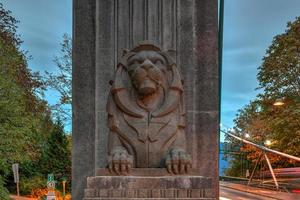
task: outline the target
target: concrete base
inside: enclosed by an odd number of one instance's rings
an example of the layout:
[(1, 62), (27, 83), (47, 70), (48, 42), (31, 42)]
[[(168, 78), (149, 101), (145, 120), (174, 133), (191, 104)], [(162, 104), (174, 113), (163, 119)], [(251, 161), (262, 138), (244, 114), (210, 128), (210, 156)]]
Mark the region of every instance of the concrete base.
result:
[[(179, 199), (183, 200), (188, 199), (213, 199), (213, 190), (211, 178), (193, 175), (169, 176), (171, 175), (157, 176), (144, 176), (140, 175), (122, 176), (113, 176), (101, 175), (103, 176), (88, 177), (87, 182), (87, 189), (85, 189), (84, 200), (121, 200), (138, 199), (136, 200), (145, 199), (168, 200)], [(138, 170), (133, 169), (133, 171), (140, 171), (140, 169)]]

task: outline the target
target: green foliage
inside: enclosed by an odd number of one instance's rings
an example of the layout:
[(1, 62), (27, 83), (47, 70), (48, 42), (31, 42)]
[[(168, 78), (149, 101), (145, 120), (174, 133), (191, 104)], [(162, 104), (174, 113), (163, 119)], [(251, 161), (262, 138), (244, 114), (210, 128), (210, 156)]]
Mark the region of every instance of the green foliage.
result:
[(3, 178), (4, 177), (0, 176), (0, 199), (3, 200), (9, 200), (9, 194), (8, 190), (4, 187), (4, 183)]
[[(286, 32), (275, 37), (271, 45), (267, 51), (267, 55), (263, 58), (263, 63), (259, 68), (258, 79), (261, 87), (265, 92), (257, 96), (260, 100), (263, 109), (262, 109), (261, 114), (264, 119), (264, 121), (269, 128), (268, 138), (274, 141), (273, 146), (281, 151), (297, 156), (300, 156), (300, 100), (300, 36), (300, 16), (293, 23), (289, 22), (287, 28)], [(275, 107), (269, 102), (273, 102), (280, 98), (285, 104), (280, 107)]]
[(242, 163), (240, 159), (239, 158), (238, 160), (239, 156), (235, 155), (235, 159), (230, 159), (229, 161), (229, 165), (232, 166), (224, 171), (224, 173), (228, 176), (237, 177), (241, 177), (244, 175), (240, 172), (242, 172), (242, 167), (243, 169)]
[[(54, 124), (51, 118), (51, 112), (46, 102), (41, 97), (45, 88), (38, 73), (34, 73), (29, 70), (27, 63), (28, 57), (20, 48), (21, 41), (16, 32), (17, 27), (15, 23), (19, 22), (11, 16), (11, 12), (4, 9), (0, 2), (0, 139), (0, 173), (2, 177), (0, 177), (0, 195), (4, 195), (0, 199), (4, 199), (7, 192), (3, 185), (12, 186), (11, 177), (12, 172), (11, 167), (13, 163), (19, 163), (21, 179), (21, 192), (26, 193), (37, 187), (45, 187), (45, 178), (48, 172), (55, 172), (57, 177), (66, 176), (70, 179), (70, 148), (68, 145), (67, 139), (63, 131), (63, 127), (60, 122)], [(53, 165), (51, 160), (54, 160)]]
[(27, 178), (27, 177), (22, 178), (22, 181), (20, 181), (20, 193), (23, 194), (29, 194), (34, 190), (44, 188), (48, 187), (47, 186), (47, 179), (45, 177), (41, 176), (33, 176), (35, 177), (31, 177)]
[(4, 4), (0, 3), (0, 36), (2, 40), (6, 41), (6, 43), (9, 43), (14, 45), (12, 46), (16, 46), (20, 44), (21, 42), (19, 38), (16, 34), (17, 25), (16, 27), (16, 25), (18, 22), (15, 18), (11, 16), (11, 11), (4, 9), (3, 5)]
[[(259, 87), (262, 91), (255, 100), (251, 102), (239, 111), (235, 121), (235, 127), (236, 133), (243, 137), (243, 134), (247, 133), (251, 135), (251, 140), (261, 145), (267, 139), (272, 142), (270, 148), (296, 156), (300, 157), (300, 33), (300, 17), (293, 22), (289, 22), (287, 28), (286, 32), (275, 37), (271, 45), (268, 49), (261, 65), (257, 76), (259, 83)], [(269, 155), (273, 166), (275, 167), (287, 167), (298, 166), (295, 161), (274, 155)], [(258, 150), (248, 145), (242, 145), (240, 150), (246, 154), (249, 161), (254, 162), (259, 154)], [(239, 168), (239, 164), (238, 157), (233, 156), (234, 160), (229, 173)], [(273, 103), (279, 99), (285, 103), (281, 106), (274, 106)], [(238, 144), (234, 141), (230, 139), (232, 147)]]
[(275, 37), (274, 38), (272, 43), (268, 50), (266, 55), (263, 60), (263, 64), (259, 68), (258, 79), (260, 88), (264, 89), (263, 97), (268, 98), (293, 97), (300, 96), (300, 34), (300, 17), (298, 17), (293, 23), (289, 22), (287, 28), (286, 32)]
[(50, 133), (50, 137), (45, 145), (44, 151), (41, 158), (40, 163), (41, 166), (45, 166), (40, 170), (44, 174), (48, 174), (53, 173), (56, 180), (60, 181), (65, 178), (70, 181), (71, 179), (71, 153), (69, 146), (69, 142), (67, 136), (65, 135), (63, 126), (60, 120), (58, 120), (54, 125)]
[(19, 49), (20, 40), (15, 33), (16, 27), (15, 23), (18, 22), (13, 17), (9, 16), (10, 12), (5, 10), (0, 3), (0, 14), (3, 18), (0, 18), (0, 91), (0, 138), (0, 173), (6, 175), (11, 172), (11, 165), (17, 162), (21, 164), (27, 162), (35, 161), (39, 159), (43, 141), (45, 140), (46, 136), (42, 134), (43, 125), (47, 120), (50, 114), (46, 107), (46, 103), (39, 98), (36, 94), (37, 91), (41, 89), (41, 82), (28, 68), (25, 54)]

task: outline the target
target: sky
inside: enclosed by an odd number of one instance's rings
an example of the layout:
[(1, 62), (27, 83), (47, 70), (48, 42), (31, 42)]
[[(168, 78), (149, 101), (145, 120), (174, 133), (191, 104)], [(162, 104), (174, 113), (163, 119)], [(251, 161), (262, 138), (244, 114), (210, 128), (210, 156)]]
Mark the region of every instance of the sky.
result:
[[(257, 68), (262, 64), (262, 60), (267, 49), (271, 44), (273, 37), (284, 32), (288, 21), (294, 21), (297, 16), (300, 16), (300, 0), (225, 0), (224, 19), (224, 32), (222, 78), (221, 123), (230, 127), (234, 125), (233, 123), (237, 110), (248, 104), (250, 100), (254, 99), (259, 91), (255, 90), (258, 86), (256, 75), (258, 71)], [(220, 137), (222, 141), (223, 136)]]
[[(34, 71), (45, 72), (43, 71), (55, 72), (57, 69), (53, 61), (54, 56), (59, 54), (60, 44), (63, 40), (63, 34), (66, 33), (70, 35), (72, 34), (72, 0), (0, 0), (4, 7), (6, 9), (10, 10), (15, 18), (20, 21), (18, 25), (18, 29), (17, 31), (23, 41), (21, 48), (26, 51), (28, 51), (28, 55), (32, 55), (32, 59), (28, 63), (30, 68)], [(45, 96), (50, 104), (54, 104), (58, 98), (58, 94), (50, 90)]]
[[(254, 89), (258, 87), (258, 83), (256, 79), (257, 69), (261, 64), (267, 48), (270, 46), (273, 37), (285, 31), (287, 22), (295, 20), (296, 16), (300, 16), (300, 0), (225, 0), (224, 23), (224, 34), (223, 57), (222, 78), (221, 123), (230, 127), (234, 126), (233, 121), (238, 110), (255, 98), (258, 92)], [(0, 0), (7, 9), (11, 10), (14, 16), (20, 21), (19, 25), (18, 32), (23, 40), (22, 49), (27, 50), (33, 59), (29, 61), (29, 67), (34, 71), (55, 71), (55, 66), (52, 60), (59, 50), (59, 44), (62, 40), (62, 36), (65, 32), (71, 35), (72, 31), (72, 0)], [(58, 98), (53, 92), (47, 92), (46, 97), (50, 103), (54, 103)], [(223, 140), (223, 136), (221, 136), (221, 141)]]

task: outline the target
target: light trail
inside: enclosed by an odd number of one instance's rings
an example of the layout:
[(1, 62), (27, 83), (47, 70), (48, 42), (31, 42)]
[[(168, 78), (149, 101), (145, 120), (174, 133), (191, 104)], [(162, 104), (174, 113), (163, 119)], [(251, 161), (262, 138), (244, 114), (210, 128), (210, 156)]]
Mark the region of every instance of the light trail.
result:
[(220, 197), (219, 200), (233, 200), (228, 198), (222, 197)]

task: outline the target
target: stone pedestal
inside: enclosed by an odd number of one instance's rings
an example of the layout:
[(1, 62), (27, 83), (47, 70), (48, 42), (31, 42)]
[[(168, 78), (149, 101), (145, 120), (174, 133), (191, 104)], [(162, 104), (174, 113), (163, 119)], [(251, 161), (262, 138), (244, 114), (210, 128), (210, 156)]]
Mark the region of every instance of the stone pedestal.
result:
[[(87, 178), (87, 188), (84, 192), (84, 200), (117, 200), (142, 199), (169, 200), (182, 199), (180, 200), (189, 199), (214, 199), (213, 194), (212, 179), (205, 177), (193, 175), (179, 176), (174, 176), (166, 175), (165, 169), (148, 169), (144, 170), (140, 169), (133, 169), (131, 175), (132, 176), (106, 176), (107, 171), (104, 168), (97, 171), (104, 174), (102, 175)], [(147, 174), (142, 176), (137, 174)]]
[[(110, 83), (114, 78), (115, 70), (125, 49), (132, 49), (138, 42), (146, 40), (154, 41), (160, 47), (171, 55), (182, 77), (184, 84), (186, 116), (187, 152), (191, 156), (193, 169), (196, 177), (207, 176), (212, 178), (213, 197), (218, 199), (218, 179), (219, 101), (219, 91), (218, 42), (218, 0), (213, 0), (73, 0), (73, 73), (73, 121), (72, 140), (73, 144), (72, 161), (72, 200), (82, 200), (87, 183), (87, 177), (93, 177), (98, 178), (97, 169), (108, 167), (108, 134), (106, 105), (110, 88)], [(99, 196), (93, 199), (102, 199)]]

